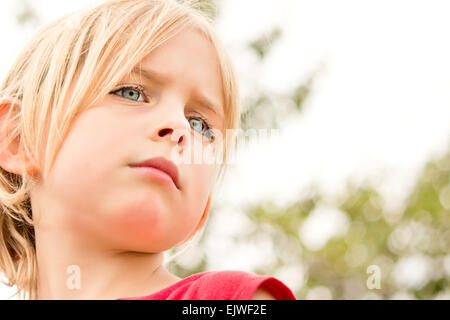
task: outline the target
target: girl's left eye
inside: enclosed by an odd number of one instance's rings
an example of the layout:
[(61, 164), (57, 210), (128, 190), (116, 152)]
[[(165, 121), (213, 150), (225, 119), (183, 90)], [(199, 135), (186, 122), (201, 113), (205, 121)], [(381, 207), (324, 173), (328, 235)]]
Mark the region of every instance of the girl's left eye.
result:
[[(189, 122), (193, 127), (194, 131), (197, 127), (200, 130), (199, 133), (207, 137), (210, 141), (214, 141), (215, 140), (215, 136), (212, 132), (212, 130), (211, 126), (208, 121), (208, 120), (203, 117), (198, 115), (198, 116), (189, 118)], [(192, 120), (202, 120), (199, 122), (192, 122)]]
[[(145, 98), (144, 100), (145, 94), (144, 89), (138, 86), (126, 86), (110, 93), (114, 94), (118, 93), (124, 98), (138, 102), (145, 102)], [(137, 100), (140, 99), (142, 100)]]

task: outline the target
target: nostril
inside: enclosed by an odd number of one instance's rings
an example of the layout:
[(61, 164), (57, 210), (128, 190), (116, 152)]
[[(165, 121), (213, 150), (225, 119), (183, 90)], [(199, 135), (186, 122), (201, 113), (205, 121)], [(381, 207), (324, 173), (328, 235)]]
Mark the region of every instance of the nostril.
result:
[(169, 128), (165, 128), (167, 129), (160, 130), (159, 135), (161, 137), (162, 137), (168, 133), (171, 133), (173, 130)]

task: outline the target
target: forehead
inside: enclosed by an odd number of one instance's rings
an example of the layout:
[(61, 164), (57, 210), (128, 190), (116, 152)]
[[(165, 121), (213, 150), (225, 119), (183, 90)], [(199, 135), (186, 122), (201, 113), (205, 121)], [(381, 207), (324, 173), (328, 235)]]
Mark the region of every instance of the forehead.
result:
[(131, 70), (130, 77), (147, 80), (161, 86), (170, 86), (178, 89), (190, 96), (197, 98), (201, 97), (204, 102), (208, 102), (209, 106), (214, 106), (218, 114), (223, 116), (224, 112), (223, 107), (224, 94), (223, 91), (222, 78), (218, 56), (216, 50), (211, 42), (203, 36), (200, 32), (193, 29), (185, 29), (163, 43), (152, 51), (137, 65)]

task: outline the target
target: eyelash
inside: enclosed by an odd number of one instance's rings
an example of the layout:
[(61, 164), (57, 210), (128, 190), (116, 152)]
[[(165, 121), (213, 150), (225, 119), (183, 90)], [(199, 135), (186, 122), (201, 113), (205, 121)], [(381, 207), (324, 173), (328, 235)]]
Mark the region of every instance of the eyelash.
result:
[[(111, 92), (109, 93), (114, 94), (121, 90), (126, 89), (132, 89), (138, 91), (141, 96), (143, 96), (146, 101), (147, 99), (147, 95), (145, 90), (146, 89), (139, 85), (123, 85)], [(209, 139), (212, 141), (216, 138), (215, 137), (213, 133), (209, 131), (212, 128), (207, 119), (201, 115), (197, 115), (196, 117), (190, 117), (192, 118), (196, 118), (202, 120), (204, 124), (205, 128), (203, 135), (206, 135), (206, 133), (210, 132), (211, 136)]]

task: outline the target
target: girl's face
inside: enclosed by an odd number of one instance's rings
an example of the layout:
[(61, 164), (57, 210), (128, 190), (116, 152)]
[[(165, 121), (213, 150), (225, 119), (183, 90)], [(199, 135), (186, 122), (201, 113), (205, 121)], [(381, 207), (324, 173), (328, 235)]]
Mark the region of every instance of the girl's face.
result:
[[(160, 252), (176, 245), (192, 232), (198, 224), (205, 209), (215, 173), (215, 163), (196, 163), (193, 156), (212, 143), (203, 118), (207, 120), (211, 128), (223, 131), (223, 95), (218, 61), (214, 47), (195, 30), (185, 29), (149, 54), (140, 64), (141, 70), (120, 82), (116, 88), (94, 107), (79, 114), (75, 120), (58, 154), (48, 178), (32, 192), (33, 214), (37, 210), (43, 226), (58, 227), (60, 231), (71, 231), (88, 243), (93, 240), (95, 244), (110, 248), (149, 252)], [(138, 170), (128, 167), (134, 163), (154, 157), (163, 157), (174, 162), (178, 169), (180, 189), (171, 184), (144, 175)], [(190, 163), (176, 161), (172, 155), (184, 156), (187, 152)], [(213, 105), (214, 111), (204, 106), (203, 100), (207, 100)], [(145, 72), (153, 76), (146, 80)]]

